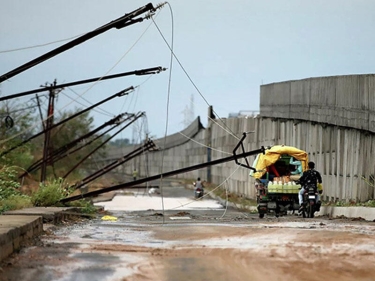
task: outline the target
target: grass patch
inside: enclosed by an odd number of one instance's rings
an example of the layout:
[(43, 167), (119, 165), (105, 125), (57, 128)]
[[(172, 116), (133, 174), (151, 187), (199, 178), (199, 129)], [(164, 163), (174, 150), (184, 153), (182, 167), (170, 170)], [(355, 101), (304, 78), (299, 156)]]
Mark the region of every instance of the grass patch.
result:
[(59, 179), (51, 181), (47, 181), (44, 183), (40, 183), (38, 190), (32, 193), (31, 197), (31, 201), (34, 206), (40, 206), (44, 207), (61, 205), (58, 202), (67, 196), (71, 193), (67, 185), (65, 184), (63, 179)]
[(80, 208), (80, 212), (86, 214), (93, 214), (97, 212), (97, 208), (94, 206), (90, 200), (82, 199), (80, 200), (74, 201), (69, 203), (69, 206), (73, 207), (77, 207)]
[(7, 211), (15, 210), (29, 207), (33, 207), (32, 206), (31, 198), (28, 196), (20, 194), (16, 194), (18, 195), (12, 195), (5, 199), (0, 200), (0, 214)]
[(369, 200), (365, 202), (358, 202), (351, 200), (347, 202), (346, 201), (328, 202), (323, 202), (323, 206), (344, 207), (375, 207), (375, 200)]

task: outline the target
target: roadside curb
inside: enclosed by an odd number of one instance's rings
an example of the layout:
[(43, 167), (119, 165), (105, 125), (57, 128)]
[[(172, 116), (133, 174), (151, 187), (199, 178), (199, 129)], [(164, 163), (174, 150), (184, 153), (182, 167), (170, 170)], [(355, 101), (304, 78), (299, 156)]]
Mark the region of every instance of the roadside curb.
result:
[(331, 218), (339, 217), (343, 217), (355, 219), (362, 219), (368, 221), (375, 221), (375, 208), (367, 207), (339, 207), (325, 206), (321, 206), (321, 210), (320, 211), (317, 215), (322, 216), (328, 216)]
[[(316, 216), (327, 216), (331, 218), (345, 217), (346, 218), (356, 219), (370, 221), (375, 221), (375, 208), (367, 207), (345, 207), (321, 206), (320, 212), (316, 213)], [(208, 194), (212, 199), (217, 200), (224, 208), (225, 206), (232, 207), (238, 209), (245, 209), (251, 212), (257, 212), (257, 206), (239, 206), (236, 204), (225, 200), (218, 196), (212, 194)]]
[(34, 208), (28, 208), (6, 212), (0, 216), (0, 262), (29, 242), (43, 233), (43, 223), (57, 224), (65, 220), (67, 220), (77, 215), (78, 208), (72, 207), (36, 207)]
[(43, 232), (43, 222), (42, 217), (38, 216), (12, 215), (2, 215), (0, 218), (0, 262), (14, 252), (18, 250), (26, 243)]

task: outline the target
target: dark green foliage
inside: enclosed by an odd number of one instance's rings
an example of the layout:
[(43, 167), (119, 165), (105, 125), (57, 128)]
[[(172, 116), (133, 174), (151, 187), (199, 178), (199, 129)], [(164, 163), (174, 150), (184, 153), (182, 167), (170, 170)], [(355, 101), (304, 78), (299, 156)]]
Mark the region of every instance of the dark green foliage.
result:
[(126, 139), (118, 139), (111, 141), (110, 140), (110, 145), (113, 146), (118, 147), (122, 147), (131, 145), (129, 139), (125, 138)]
[(19, 191), (20, 185), (17, 179), (17, 171), (16, 167), (3, 166), (0, 170), (0, 214), (6, 211), (11, 210), (18, 209), (31, 206), (30, 197), (24, 195)]
[(31, 201), (34, 206), (41, 206), (45, 207), (50, 206), (55, 206), (62, 199), (69, 195), (70, 191), (68, 187), (65, 183), (63, 179), (55, 179), (55, 180), (44, 182), (46, 183), (40, 183), (39, 189), (31, 195)]

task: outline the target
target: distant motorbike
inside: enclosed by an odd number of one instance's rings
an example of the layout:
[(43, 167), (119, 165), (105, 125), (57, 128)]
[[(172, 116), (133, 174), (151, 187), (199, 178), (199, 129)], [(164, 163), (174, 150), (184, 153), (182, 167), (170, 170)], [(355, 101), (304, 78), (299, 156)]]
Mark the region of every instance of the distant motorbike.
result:
[(303, 196), (303, 203), (304, 207), (302, 210), (302, 216), (305, 218), (314, 218), (314, 213), (318, 211), (319, 211), (320, 207), (319, 204), (316, 203), (316, 196), (319, 194), (316, 192), (316, 188), (312, 185), (306, 187)]
[(195, 181), (193, 184), (195, 188), (194, 193), (194, 197), (197, 198), (201, 198), (204, 194), (204, 192), (203, 188), (199, 187), (197, 189)]

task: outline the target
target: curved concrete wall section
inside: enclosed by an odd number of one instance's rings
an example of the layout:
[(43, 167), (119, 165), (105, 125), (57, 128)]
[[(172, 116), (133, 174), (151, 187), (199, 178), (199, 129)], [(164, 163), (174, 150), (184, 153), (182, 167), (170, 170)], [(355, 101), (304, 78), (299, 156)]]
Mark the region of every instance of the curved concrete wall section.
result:
[[(166, 149), (175, 147), (183, 144), (187, 142), (192, 138), (196, 136), (200, 130), (204, 129), (199, 116), (188, 126), (188, 127), (181, 131), (181, 132), (166, 136), (166, 138), (161, 138), (153, 140), (158, 149)], [(137, 147), (130, 146), (125, 147), (115, 148), (107, 151), (107, 155), (105, 159), (97, 160), (98, 161), (112, 161), (116, 160), (133, 151)]]
[(189, 138), (193, 138), (200, 130), (204, 128), (200, 120), (200, 119), (199, 115), (189, 126), (182, 131), (181, 132), (166, 136), (166, 138), (162, 138), (154, 140), (154, 142), (158, 147), (162, 149), (166, 149), (177, 146), (189, 141)]
[(260, 116), (289, 119), (307, 120), (314, 122), (324, 123), (374, 132), (375, 132), (375, 101), (374, 97), (375, 89), (375, 74), (367, 75), (353, 75), (324, 77), (312, 78), (262, 85), (260, 91)]

